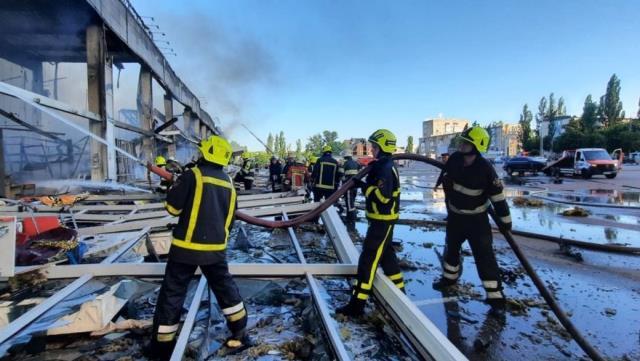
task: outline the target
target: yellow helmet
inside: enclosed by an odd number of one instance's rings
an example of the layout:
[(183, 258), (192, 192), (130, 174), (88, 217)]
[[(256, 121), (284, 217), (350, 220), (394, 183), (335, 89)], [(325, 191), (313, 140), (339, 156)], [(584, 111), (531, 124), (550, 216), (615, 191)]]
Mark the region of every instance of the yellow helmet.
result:
[(475, 126), (465, 130), (460, 134), (460, 138), (470, 143), (475, 147), (477, 151), (483, 153), (487, 151), (489, 146), (490, 140), (490, 136), (487, 131), (483, 128), (479, 126)]
[(311, 164), (315, 164), (317, 162), (318, 158), (319, 157), (314, 156), (310, 156), (309, 159), (309, 163)]
[(165, 166), (167, 163), (166, 159), (162, 156), (157, 156), (155, 159), (155, 165), (160, 167), (161, 166)]
[(243, 152), (241, 156), (242, 159), (246, 160), (250, 158), (250, 156), (248, 152)]
[(367, 141), (377, 144), (380, 148), (382, 152), (387, 153), (394, 153), (396, 150), (396, 142), (397, 140), (395, 135), (390, 131), (386, 129), (380, 129), (371, 134)]
[(323, 145), (322, 152), (324, 153), (328, 152), (332, 152), (332, 147), (329, 145), (325, 145), (324, 147)]
[(224, 166), (228, 165), (230, 159), (232, 154), (232, 148), (227, 140), (217, 135), (213, 135), (199, 142), (199, 148), (202, 154), (204, 159), (209, 162)]

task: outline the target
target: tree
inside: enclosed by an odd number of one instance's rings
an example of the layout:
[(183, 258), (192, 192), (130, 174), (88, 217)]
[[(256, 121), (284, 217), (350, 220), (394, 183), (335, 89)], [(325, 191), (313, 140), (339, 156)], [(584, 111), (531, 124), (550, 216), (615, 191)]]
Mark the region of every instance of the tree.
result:
[(606, 92), (601, 103), (604, 119), (605, 127), (616, 124), (622, 119), (622, 103), (620, 100), (620, 89), (621, 91), (620, 81), (616, 74), (613, 74), (608, 82)]
[(536, 116), (536, 120), (538, 124), (538, 128), (541, 128), (541, 123), (546, 119), (547, 113), (547, 101), (546, 97), (542, 97), (540, 100), (538, 107), (538, 112)]
[(558, 99), (557, 112), (557, 116), (562, 116), (566, 115), (566, 109), (565, 102), (563, 97), (561, 97)]
[[(549, 121), (551, 125), (552, 120), (556, 118), (557, 114), (557, 110), (558, 110), (556, 106), (555, 101), (554, 93), (552, 91), (549, 96), (546, 119), (547, 118)], [(551, 132), (548, 133), (551, 134)]]
[(312, 154), (317, 156), (321, 153), (321, 149), (324, 144), (324, 140), (321, 134), (316, 134), (308, 138), (306, 145), (306, 151)]
[(405, 151), (405, 153), (413, 153), (414, 151), (413, 136), (408, 136), (407, 143)]
[(639, 108), (637, 114), (637, 119), (640, 119), (640, 97), (638, 103)]
[(302, 151), (303, 151), (302, 147), (302, 143), (300, 139), (297, 139), (296, 144), (296, 157), (298, 157), (302, 156)]
[(480, 126), (479, 122), (476, 120), (474, 120), (472, 124), (472, 127), (475, 127)]
[(275, 136), (274, 142), (274, 146), (272, 149), (274, 153), (275, 156), (279, 157), (280, 155), (280, 145), (279, 136), (277, 133)]
[(285, 137), (283, 131), (280, 131), (278, 139), (279, 143), (279, 155), (281, 158), (285, 158), (287, 155), (287, 145)]
[(584, 132), (593, 132), (596, 127), (598, 120), (598, 110), (599, 108), (597, 104), (593, 102), (591, 94), (586, 97), (583, 108), (583, 112), (580, 120), (581, 130)]
[(268, 147), (267, 151), (274, 151), (274, 138), (270, 131), (269, 135), (268, 133), (267, 142), (267, 147)]
[(525, 104), (521, 113), (519, 122), (520, 128), (518, 136), (518, 139), (523, 148), (527, 149), (526, 147), (529, 143), (532, 136), (531, 131), (531, 123), (533, 119), (532, 114), (528, 107), (528, 104)]

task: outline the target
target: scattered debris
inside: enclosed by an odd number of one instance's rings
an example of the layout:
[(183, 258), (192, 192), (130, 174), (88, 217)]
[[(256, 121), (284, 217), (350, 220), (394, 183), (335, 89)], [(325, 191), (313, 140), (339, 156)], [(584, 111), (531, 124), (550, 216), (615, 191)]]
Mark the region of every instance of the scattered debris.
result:
[(11, 292), (15, 292), (19, 290), (26, 289), (36, 289), (47, 281), (47, 277), (44, 269), (37, 269), (30, 272), (19, 274), (9, 278), (8, 281), (9, 287)]
[(515, 197), (512, 199), (513, 205), (517, 206), (528, 207), (542, 207), (545, 203), (541, 200), (533, 198), (518, 196), (520, 197)]
[(617, 314), (617, 310), (612, 308), (605, 308), (604, 310), (604, 314), (608, 316), (615, 316)]
[(570, 209), (564, 210), (561, 214), (561, 215), (569, 217), (587, 217), (591, 214), (590, 213), (589, 211), (583, 208), (579, 207), (575, 207)]
[(573, 259), (577, 262), (583, 262), (583, 257), (581, 252), (577, 251), (571, 246), (565, 243), (560, 243), (559, 245), (559, 249), (557, 253), (561, 255), (566, 256)]

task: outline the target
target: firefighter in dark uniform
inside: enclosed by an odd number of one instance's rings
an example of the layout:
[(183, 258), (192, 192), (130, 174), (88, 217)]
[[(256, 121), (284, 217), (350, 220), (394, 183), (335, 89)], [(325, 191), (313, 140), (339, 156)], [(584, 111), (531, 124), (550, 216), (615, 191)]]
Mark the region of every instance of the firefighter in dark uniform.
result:
[(332, 149), (330, 145), (325, 145), (322, 149), (323, 155), (315, 163), (312, 174), (313, 188), (314, 202), (318, 202), (331, 196), (338, 187), (342, 175), (339, 170), (339, 165), (336, 159), (333, 158), (332, 153)]
[(282, 169), (282, 165), (280, 161), (273, 155), (270, 160), (269, 170), (269, 174), (272, 190), (272, 192), (281, 191), (281, 185), (282, 181), (281, 177)]
[(245, 190), (251, 190), (255, 178), (255, 174), (253, 170), (253, 161), (246, 153), (242, 155), (243, 162), (240, 170), (233, 181), (242, 182)]
[(173, 230), (173, 237), (162, 285), (158, 298), (153, 322), (152, 341), (147, 349), (147, 353), (151, 358), (169, 359), (174, 346), (189, 282), (199, 266), (224, 313), (231, 335), (224, 344), (231, 351), (246, 348), (251, 343), (245, 331), (247, 323), (247, 312), (235, 282), (229, 272), (225, 252), (237, 205), (236, 191), (230, 178), (223, 170), (230, 160), (232, 149), (229, 143), (222, 137), (214, 135), (198, 144), (203, 155), (196, 166), (184, 172), (168, 191), (165, 207), (170, 214), (179, 217), (178, 224)]
[(500, 278), (500, 272), (492, 245), (492, 232), (488, 217), (488, 210), (492, 205), (500, 221), (498, 225), (501, 229), (510, 230), (512, 223), (502, 184), (493, 167), (481, 154), (487, 151), (491, 137), (484, 128), (476, 126), (463, 131), (460, 136), (461, 142), (457, 152), (451, 154), (442, 171), (442, 183), (444, 188), (448, 213), (448, 220), (446, 228), (446, 245), (442, 264), (443, 274), (433, 285), (435, 289), (443, 289), (456, 283), (462, 273), (461, 248), (464, 241), (468, 239), (477, 267), (478, 273), (486, 292), (486, 302), (495, 310), (500, 312), (504, 309), (505, 301)]
[(373, 154), (376, 159), (372, 164), (372, 168), (366, 179), (366, 182), (358, 181), (366, 198), (366, 215), (369, 225), (358, 262), (357, 282), (355, 286), (349, 303), (337, 309), (335, 312), (350, 316), (359, 316), (363, 314), (366, 302), (372, 291), (373, 281), (379, 264), (383, 267), (384, 274), (404, 293), (404, 282), (395, 251), (391, 244), (395, 224), (399, 216), (400, 184), (398, 173), (391, 156), (396, 149), (396, 136), (387, 129), (381, 129), (374, 132), (368, 139), (372, 144)]
[[(165, 180), (167, 179), (162, 178), (158, 187), (155, 188), (155, 191), (159, 193), (166, 194), (171, 184), (171, 181)], [(167, 161), (164, 157), (159, 155), (155, 159), (155, 164), (157, 167), (169, 170), (167, 166)]]
[[(343, 166), (344, 174), (344, 181), (346, 182), (358, 173), (361, 167), (359, 163), (353, 160), (352, 154), (350, 150), (346, 150), (344, 156), (344, 162)], [(347, 219), (352, 220), (356, 220), (357, 211), (355, 205), (355, 201), (357, 193), (357, 188), (352, 188), (344, 195), (347, 213)]]

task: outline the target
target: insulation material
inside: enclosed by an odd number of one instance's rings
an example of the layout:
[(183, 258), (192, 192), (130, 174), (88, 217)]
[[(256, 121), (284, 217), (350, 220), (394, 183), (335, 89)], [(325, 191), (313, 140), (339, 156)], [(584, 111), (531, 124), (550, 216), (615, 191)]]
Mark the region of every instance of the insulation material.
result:
[(83, 304), (78, 311), (72, 314), (62, 317), (59, 321), (63, 323), (63, 326), (52, 328), (47, 330), (47, 335), (55, 335), (76, 333), (97, 331), (105, 328), (126, 303), (133, 294), (136, 288), (132, 280), (123, 280), (112, 286), (104, 293), (92, 300)]
[[(154, 233), (150, 235), (151, 242), (158, 256), (168, 255), (171, 245), (172, 237), (170, 232), (160, 232), (158, 233)], [(136, 244), (133, 248), (135, 253), (141, 256), (147, 256), (149, 253), (145, 242), (141, 241)]]

